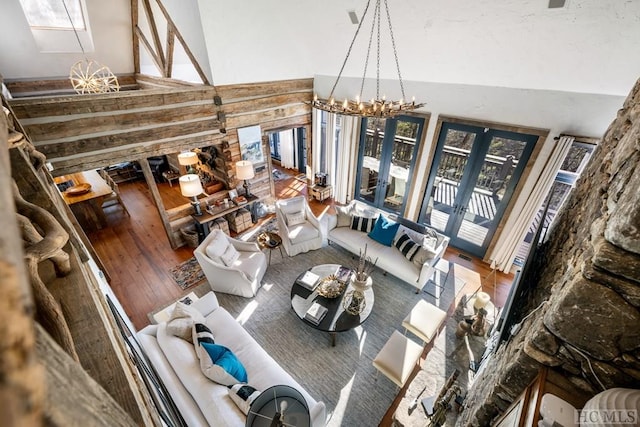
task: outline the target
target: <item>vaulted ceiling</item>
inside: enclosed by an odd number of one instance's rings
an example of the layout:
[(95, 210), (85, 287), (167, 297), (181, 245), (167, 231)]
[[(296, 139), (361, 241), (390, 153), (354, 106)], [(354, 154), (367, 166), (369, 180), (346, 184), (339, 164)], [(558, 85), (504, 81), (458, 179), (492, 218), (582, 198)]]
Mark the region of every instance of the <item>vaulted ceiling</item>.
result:
[[(612, 118), (611, 113), (617, 108), (640, 74), (640, 0), (567, 0), (564, 8), (548, 9), (548, 0), (388, 0), (402, 75), (407, 84), (450, 85), (457, 87), (508, 89), (567, 93), (563, 99), (570, 101), (572, 96), (599, 95), (587, 101), (592, 104), (608, 99), (606, 118), (597, 128), (584, 130), (598, 133)], [(284, 0), (161, 0), (211, 81), (216, 85), (324, 76), (327, 84), (338, 72), (357, 26), (349, 18), (349, 11), (362, 15), (367, 0), (330, 0), (316, 1)], [(3, 0), (0, 30), (0, 73), (8, 80), (66, 76), (70, 65), (82, 56), (78, 53), (41, 53), (37, 49), (18, 0)], [(110, 66), (117, 75), (133, 73), (131, 5), (129, 0), (86, 0), (87, 13), (95, 48), (88, 56)], [(369, 27), (363, 27), (343, 76), (357, 78), (361, 76)], [(396, 75), (392, 53), (383, 40), (381, 77), (394, 79)], [(179, 52), (175, 60), (177, 69), (185, 68), (174, 76), (191, 79), (187, 58)], [(141, 46), (141, 70), (152, 74), (154, 66)], [(370, 60), (368, 76), (372, 76), (374, 60)]]

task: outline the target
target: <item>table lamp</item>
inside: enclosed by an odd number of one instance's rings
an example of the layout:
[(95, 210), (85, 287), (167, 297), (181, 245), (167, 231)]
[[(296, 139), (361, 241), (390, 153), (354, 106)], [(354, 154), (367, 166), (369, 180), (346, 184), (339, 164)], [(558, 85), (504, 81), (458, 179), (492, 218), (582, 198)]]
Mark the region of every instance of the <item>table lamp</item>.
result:
[(189, 174), (179, 177), (179, 183), (182, 195), (188, 198), (191, 198), (191, 203), (194, 208), (196, 216), (201, 216), (202, 212), (199, 201), (197, 196), (203, 193), (203, 189), (202, 185), (198, 176), (194, 174)]
[(236, 178), (244, 180), (244, 186), (246, 194), (246, 198), (251, 196), (249, 188), (248, 180), (254, 177), (255, 175), (252, 162), (247, 160), (243, 160), (236, 163)]
[(186, 174), (197, 174), (197, 169), (196, 171), (195, 166), (199, 161), (198, 155), (196, 153), (189, 151), (190, 152), (185, 152), (178, 154), (178, 162), (179, 164), (187, 167)]

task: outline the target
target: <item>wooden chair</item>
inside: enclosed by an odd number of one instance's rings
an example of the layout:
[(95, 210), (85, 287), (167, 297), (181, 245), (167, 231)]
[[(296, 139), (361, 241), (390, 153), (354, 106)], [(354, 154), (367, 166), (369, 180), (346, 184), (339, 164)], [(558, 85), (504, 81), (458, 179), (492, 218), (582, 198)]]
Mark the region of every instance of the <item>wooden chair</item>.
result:
[(120, 205), (124, 212), (129, 216), (130, 215), (124, 203), (121, 198), (118, 186), (112, 178), (107, 174), (106, 175), (105, 180), (112, 190), (111, 194), (104, 197), (102, 205), (102, 209), (113, 206)]

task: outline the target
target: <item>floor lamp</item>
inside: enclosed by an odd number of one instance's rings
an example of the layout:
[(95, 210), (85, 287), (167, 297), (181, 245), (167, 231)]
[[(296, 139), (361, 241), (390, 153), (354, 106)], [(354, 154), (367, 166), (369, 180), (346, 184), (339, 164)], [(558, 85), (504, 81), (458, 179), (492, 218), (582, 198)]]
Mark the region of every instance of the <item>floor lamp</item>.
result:
[(191, 199), (191, 203), (194, 209), (196, 216), (201, 216), (202, 212), (199, 201), (197, 196), (203, 193), (203, 188), (198, 175), (192, 174), (188, 174), (180, 177), (179, 181), (181, 192), (183, 196)]
[(252, 162), (247, 160), (243, 160), (236, 163), (236, 175), (237, 179), (240, 179), (244, 180), (244, 186), (246, 194), (246, 197), (251, 197), (248, 180), (254, 178), (255, 174)]

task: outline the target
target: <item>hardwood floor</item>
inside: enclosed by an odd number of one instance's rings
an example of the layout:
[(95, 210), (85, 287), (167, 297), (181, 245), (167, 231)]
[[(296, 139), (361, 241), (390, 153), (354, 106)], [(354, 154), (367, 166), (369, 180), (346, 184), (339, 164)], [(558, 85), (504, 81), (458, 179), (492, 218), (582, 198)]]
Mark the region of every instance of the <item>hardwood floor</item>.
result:
[[(192, 248), (184, 247), (175, 250), (171, 249), (146, 183), (142, 181), (131, 181), (120, 184), (121, 196), (131, 215), (129, 218), (117, 205), (106, 209), (108, 227), (87, 234), (111, 278), (111, 286), (136, 328), (141, 328), (150, 323), (146, 314), (175, 300), (185, 293), (173, 282), (168, 269), (192, 257)], [(464, 279), (472, 286), (481, 286), (484, 291), (489, 293), (499, 307), (504, 305), (513, 277), (499, 272), (495, 273), (496, 291), (494, 299), (494, 276), (488, 265), (473, 257), (469, 256), (454, 248), (449, 248), (445, 255), (446, 259), (477, 273)], [(283, 171), (292, 177), (274, 182), (276, 193), (278, 198), (287, 198), (302, 194), (307, 195), (306, 183), (302, 180), (295, 178), (296, 171)], [(170, 186), (166, 183), (160, 183), (159, 188), (164, 202), (168, 208), (185, 203), (185, 199), (181, 196), (177, 185)], [(314, 200), (310, 201), (310, 207), (317, 216), (332, 211), (333, 199), (328, 199), (321, 203)]]
[[(120, 184), (121, 196), (130, 213), (130, 218), (117, 206), (106, 209), (108, 228), (87, 234), (111, 278), (110, 285), (135, 327), (140, 329), (150, 323), (147, 314), (172, 302), (190, 291), (182, 291), (174, 282), (168, 270), (192, 256), (193, 249), (186, 247), (172, 250), (145, 181), (135, 181)], [(470, 293), (479, 288), (488, 293), (498, 308), (504, 306), (514, 276), (492, 271), (487, 264), (454, 248), (449, 247), (444, 255), (446, 259), (464, 268), (457, 269), (455, 274), (466, 281), (464, 293)], [(277, 198), (289, 198), (300, 194), (307, 195), (306, 181), (295, 178), (298, 172), (282, 170), (291, 177), (275, 182), (275, 190)], [(175, 185), (171, 187), (166, 183), (159, 183), (159, 189), (167, 209), (186, 202)], [(313, 213), (319, 216), (329, 212), (333, 213), (333, 199), (327, 199), (323, 203), (313, 200), (309, 203)], [(410, 382), (401, 389), (381, 422), (382, 427), (392, 425), (392, 416)], [(423, 354), (424, 359), (430, 350), (428, 345)]]

